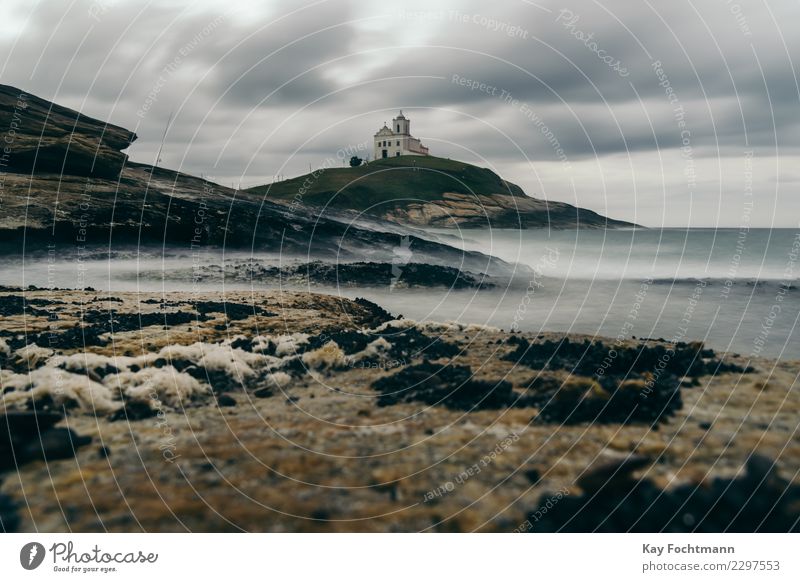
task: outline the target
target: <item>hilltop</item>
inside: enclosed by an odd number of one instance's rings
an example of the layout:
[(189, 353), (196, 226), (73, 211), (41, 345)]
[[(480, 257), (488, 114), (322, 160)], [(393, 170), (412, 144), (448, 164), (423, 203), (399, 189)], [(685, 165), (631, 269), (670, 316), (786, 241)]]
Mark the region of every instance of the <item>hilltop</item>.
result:
[(377, 160), (355, 168), (326, 168), (291, 179), (249, 189), (250, 193), (259, 194), (274, 202), (316, 208), (363, 213), (396, 223), (416, 226), (521, 228), (542, 227), (565, 228), (613, 228), (633, 226), (629, 223), (605, 217), (592, 211), (560, 202), (547, 201), (530, 197), (517, 185), (507, 181), (491, 170), (459, 161), (429, 156), (402, 156)]

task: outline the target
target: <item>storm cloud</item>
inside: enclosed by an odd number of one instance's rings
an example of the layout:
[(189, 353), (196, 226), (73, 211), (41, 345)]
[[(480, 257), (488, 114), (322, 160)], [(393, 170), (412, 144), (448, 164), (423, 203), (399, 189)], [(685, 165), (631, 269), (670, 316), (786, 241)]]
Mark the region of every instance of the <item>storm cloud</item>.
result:
[(343, 152), (371, 146), (372, 134), (401, 108), (412, 121), (412, 130), (437, 156), (457, 158), (490, 167), (534, 196), (573, 203), (617, 218), (651, 226), (740, 226), (745, 218), (755, 226), (799, 227), (800, 209), (796, 188), (800, 178), (800, 93), (794, 62), (800, 54), (800, 3), (736, 0), (656, 2), (598, 1), (404, 2), (401, 9), (390, 4), (341, 1), (295, 2), (44, 0), (37, 3), (6, 0), (0, 32), (0, 76), (2, 82), (136, 131), (140, 139), (128, 150), (134, 160), (153, 163), (167, 129), (161, 164), (245, 188), (271, 181), (275, 175), (293, 176), (346, 157)]

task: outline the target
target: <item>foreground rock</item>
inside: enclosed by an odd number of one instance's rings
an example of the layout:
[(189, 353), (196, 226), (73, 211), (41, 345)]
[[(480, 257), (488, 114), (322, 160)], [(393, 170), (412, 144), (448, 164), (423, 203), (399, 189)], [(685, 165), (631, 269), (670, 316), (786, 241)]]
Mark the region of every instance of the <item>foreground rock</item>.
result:
[[(692, 374), (677, 386), (682, 400), (653, 428), (649, 415), (563, 422), (540, 418), (548, 403), (533, 399), (545, 386), (532, 385), (532, 377), (548, 377), (547, 394), (559, 380), (565, 389), (594, 380), (573, 355), (581, 349), (589, 365), (611, 344), (590, 338), (555, 334), (513, 336), (487, 326), (399, 321), (372, 303), (309, 293), (265, 292), (147, 294), (5, 289), (0, 297), (10, 297), (0, 330), (0, 370), (5, 414), (20, 414), (14, 426), (32, 426), (30, 412), (66, 415), (63, 425), (98, 444), (63, 451), (74, 458), (35, 458), (4, 475), (0, 490), (0, 517), (17, 521), (20, 531), (515, 531), (527, 521), (558, 530), (596, 493), (600, 500), (580, 526), (590, 529), (609, 503), (635, 483), (638, 502), (623, 504), (613, 526), (624, 531), (650, 495), (691, 504), (691, 516), (704, 531), (754, 528), (754, 516), (768, 517), (770, 530), (786, 525), (764, 507), (783, 489), (793, 501), (800, 448), (796, 431), (800, 393), (794, 388), (798, 363), (754, 360), (712, 352), (695, 343), (674, 360)], [(741, 521), (723, 512), (704, 522), (704, 509), (720, 498), (728, 506), (754, 490), (757, 494)], [(659, 506), (642, 528), (676, 527), (684, 515), (665, 521), (672, 505)], [(661, 342), (629, 340), (615, 346), (648, 356)], [(743, 466), (754, 453), (777, 462), (774, 472), (769, 461)], [(789, 519), (797, 507), (779, 502), (776, 506)], [(630, 413), (612, 398), (605, 405)], [(544, 507), (536, 522), (529, 516)]]
[(17, 511), (17, 505), (7, 496), (0, 494), (0, 533), (9, 533), (16, 532), (19, 527), (20, 520)]
[(56, 412), (45, 412), (8, 410), (0, 414), (0, 472), (16, 469), (27, 463), (37, 460), (53, 461), (72, 457), (77, 449), (90, 443), (92, 438), (80, 436), (71, 429), (52, 426), (64, 418)]
[(531, 531), (556, 532), (716, 533), (720, 532), (743, 533), (783, 533), (800, 531), (800, 486), (780, 476), (775, 462), (757, 454), (749, 458), (741, 475), (731, 478), (716, 477), (663, 490), (649, 478), (635, 479), (630, 472), (640, 468), (644, 463), (623, 462), (597, 468), (583, 483), (584, 495), (562, 498), (548, 493), (542, 497), (540, 507), (530, 514), (527, 523)]
[[(63, 415), (53, 412), (43, 412), (7, 410), (0, 413), (0, 483), (4, 473), (18, 470), (26, 464), (36, 461), (43, 461), (48, 465), (57, 461), (74, 457), (77, 450), (91, 442), (91, 437), (80, 436), (69, 428), (53, 427), (63, 419)], [(15, 532), (19, 528), (20, 520), (18, 513), (19, 505), (10, 497), (0, 494), (0, 532)]]
[(515, 338), (508, 342), (517, 345), (516, 349), (504, 358), (537, 371), (530, 381), (528, 401), (540, 409), (536, 421), (569, 424), (588, 422), (611, 423), (648, 422), (655, 426), (664, 421), (682, 407), (681, 387), (685, 385), (696, 385), (698, 377), (729, 372), (747, 374), (753, 369), (724, 361), (700, 342), (669, 345), (644, 341), (635, 346), (612, 346), (599, 342), (575, 342), (566, 337), (558, 341), (531, 342), (524, 338)]

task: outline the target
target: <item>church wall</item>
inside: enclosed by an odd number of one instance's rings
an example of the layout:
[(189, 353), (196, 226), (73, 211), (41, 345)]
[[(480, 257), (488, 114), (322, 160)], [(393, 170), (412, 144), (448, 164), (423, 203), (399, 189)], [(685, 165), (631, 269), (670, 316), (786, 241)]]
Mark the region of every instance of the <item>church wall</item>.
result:
[[(401, 120), (393, 119), (391, 129), (392, 135), (375, 135), (374, 142), (374, 159), (381, 159), (383, 156), (383, 150), (386, 150), (387, 157), (395, 157), (398, 155), (427, 155), (420, 143), (419, 139), (410, 136), (410, 120)], [(396, 129), (399, 125), (400, 133), (397, 133)]]

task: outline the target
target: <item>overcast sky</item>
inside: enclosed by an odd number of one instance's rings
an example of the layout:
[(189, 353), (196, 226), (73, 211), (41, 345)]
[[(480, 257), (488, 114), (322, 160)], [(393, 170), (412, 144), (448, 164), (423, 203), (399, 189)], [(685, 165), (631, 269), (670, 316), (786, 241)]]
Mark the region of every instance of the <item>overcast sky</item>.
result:
[(793, 1), (718, 0), (657, 2), (653, 0), (444, 2), (284, 1), (4, 0), (0, 28), (0, 78), (2, 82), (136, 131), (140, 139), (128, 150), (135, 161), (152, 163), (172, 113), (161, 165), (248, 187), (270, 181), (274, 175), (296, 176), (364, 147), (372, 155), (372, 135), (402, 107), (414, 133), (437, 156), (456, 158), (490, 167), (534, 196), (576, 204), (618, 218), (650, 226), (798, 226), (800, 219), (800, 91), (794, 63), (800, 56), (800, 2)]

